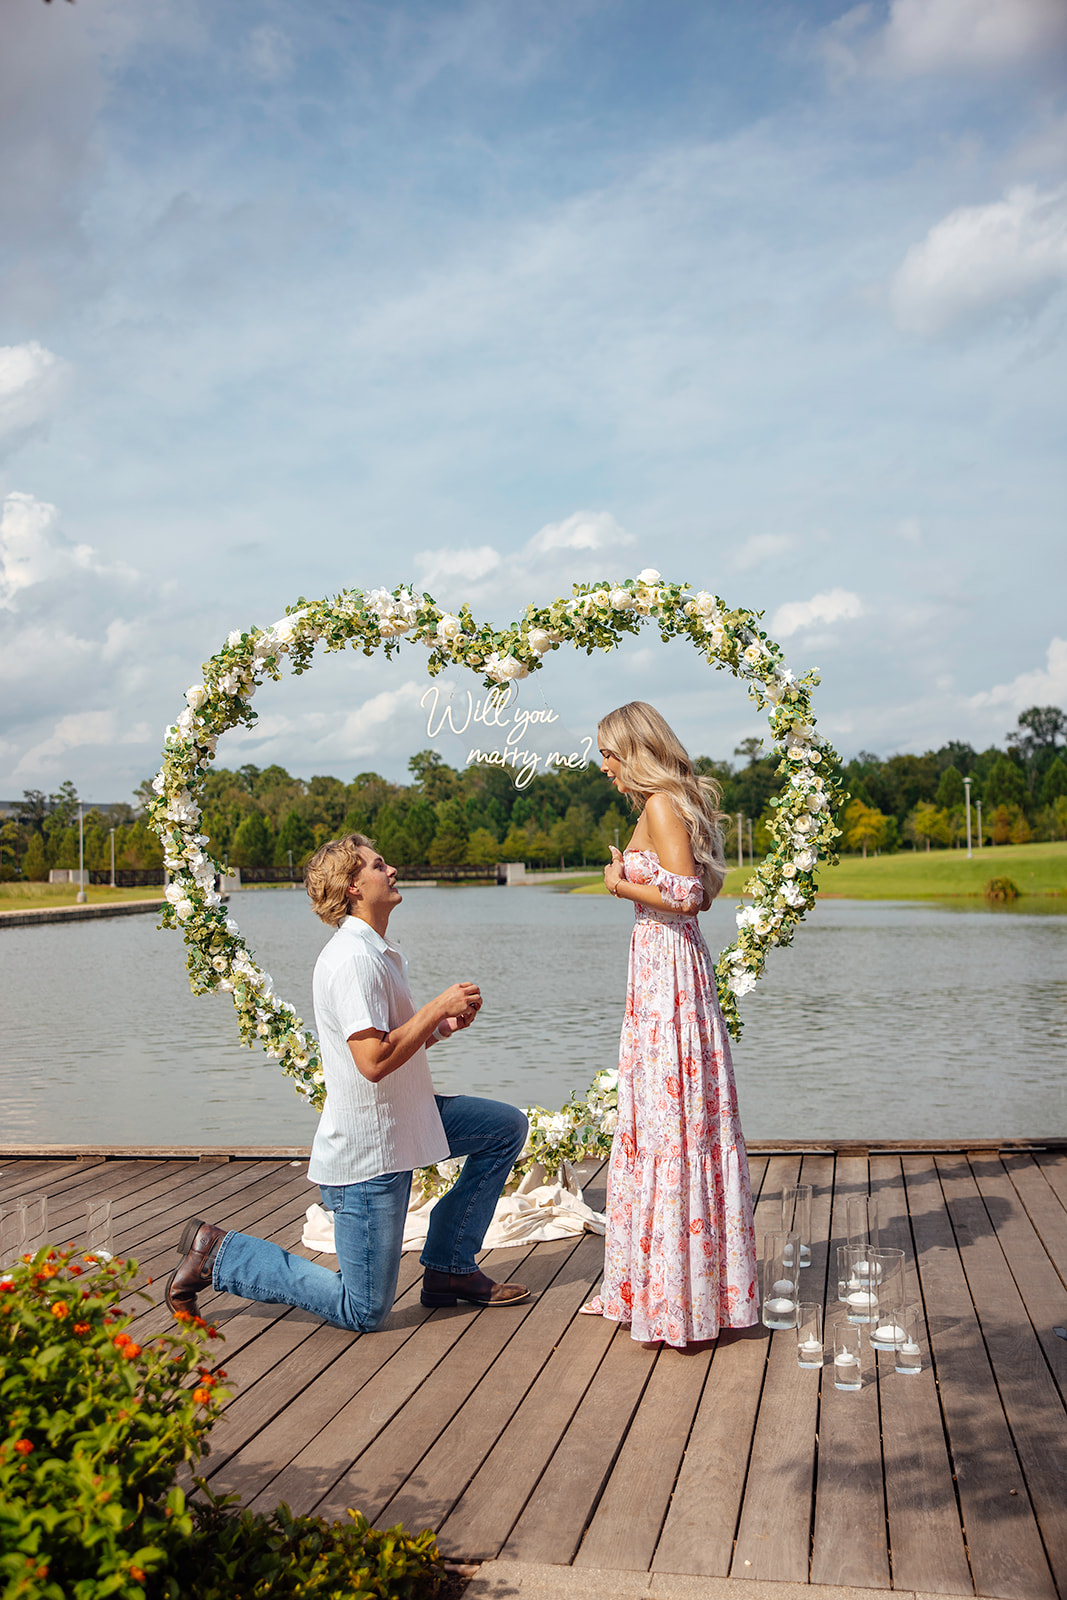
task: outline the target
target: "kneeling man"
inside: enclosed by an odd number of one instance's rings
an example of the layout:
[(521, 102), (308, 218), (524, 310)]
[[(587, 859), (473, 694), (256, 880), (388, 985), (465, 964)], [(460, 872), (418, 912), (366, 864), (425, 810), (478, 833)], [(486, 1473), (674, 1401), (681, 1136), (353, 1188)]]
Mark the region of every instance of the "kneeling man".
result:
[(526, 1118), (512, 1106), (480, 1098), (434, 1095), (426, 1047), (473, 1023), (483, 1000), (475, 983), (457, 983), (416, 1011), (401, 951), (387, 938), (390, 915), (401, 902), (395, 871), (360, 833), (323, 844), (307, 864), (305, 884), (317, 916), (337, 931), (320, 953), (314, 972), (314, 1007), (328, 1094), (314, 1140), (308, 1176), (320, 1185), (323, 1205), (333, 1213), (338, 1273), (285, 1251), (272, 1243), (194, 1219), (186, 1225), (179, 1246), (181, 1263), (166, 1285), (166, 1300), (172, 1311), (198, 1315), (197, 1295), (209, 1287), (259, 1301), (304, 1307), (330, 1323), (364, 1333), (380, 1327), (394, 1303), (412, 1171), (450, 1157), (466, 1156), (460, 1177), (430, 1212), (421, 1298), (426, 1307), (450, 1306), (461, 1300), (485, 1307), (512, 1304), (529, 1296), (522, 1285), (495, 1283), (479, 1270), (475, 1261), (505, 1182), (526, 1140)]

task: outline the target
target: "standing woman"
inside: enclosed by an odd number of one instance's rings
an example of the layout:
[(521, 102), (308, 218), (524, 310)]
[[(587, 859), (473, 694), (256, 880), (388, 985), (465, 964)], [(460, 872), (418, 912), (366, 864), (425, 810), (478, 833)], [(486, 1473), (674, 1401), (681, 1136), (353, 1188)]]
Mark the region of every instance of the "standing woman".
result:
[(597, 729), (603, 771), (641, 812), (624, 855), (614, 848), (603, 878), (613, 896), (635, 903), (625, 1018), (620, 1043), (618, 1121), (610, 1157), (604, 1278), (600, 1294), (582, 1310), (630, 1325), (633, 1339), (677, 1346), (716, 1338), (721, 1327), (748, 1327), (758, 1320), (753, 1207), (727, 1033), (720, 1010), (712, 959), (696, 918), (721, 889), (726, 871), (714, 783), (696, 776), (687, 753), (663, 717), (647, 703), (632, 702), (607, 715)]

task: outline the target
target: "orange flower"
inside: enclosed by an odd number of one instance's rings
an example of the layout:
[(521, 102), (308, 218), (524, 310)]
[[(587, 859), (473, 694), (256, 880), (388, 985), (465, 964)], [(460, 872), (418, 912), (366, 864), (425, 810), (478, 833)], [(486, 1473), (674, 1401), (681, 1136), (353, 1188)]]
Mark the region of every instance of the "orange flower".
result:
[(210, 1403), (211, 1399), (211, 1390), (206, 1387), (198, 1387), (193, 1392), (193, 1398), (199, 1405), (206, 1405)]
[(34, 1444), (29, 1440), (24, 1438), (16, 1441), (14, 1445), (15, 1451), (26, 1457), (34, 1451)]
[(192, 1320), (189, 1313), (182, 1310), (175, 1310), (173, 1314), (174, 1319), (180, 1323), (186, 1323)]
[(59, 1268), (52, 1260), (46, 1260), (40, 1268), (36, 1276), (42, 1279), (50, 1279), (58, 1274)]
[(135, 1582), (143, 1583), (146, 1578), (145, 1572), (137, 1566), (131, 1565), (129, 1569), (129, 1575)]
[(15, 1284), (11, 1278), (5, 1278), (0, 1281), (0, 1292), (10, 1293), (15, 1291)]
[(68, 1303), (62, 1300), (57, 1300), (51, 1307), (51, 1314), (57, 1319), (62, 1320), (68, 1317), (70, 1310)]
[(206, 1329), (208, 1339), (216, 1339), (220, 1337), (220, 1335), (217, 1329), (213, 1324)]
[(91, 1325), (86, 1322), (77, 1322), (73, 1324), (73, 1330), (75, 1334), (84, 1334), (90, 1331)]
[(114, 1337), (113, 1344), (120, 1349), (132, 1342), (128, 1333), (122, 1332)]
[(129, 1341), (123, 1350), (124, 1359), (131, 1360), (136, 1359), (142, 1352), (142, 1348), (137, 1342)]
[(83, 1270), (82, 1266), (76, 1263), (69, 1264), (69, 1271), (72, 1276), (78, 1276), (82, 1274)]

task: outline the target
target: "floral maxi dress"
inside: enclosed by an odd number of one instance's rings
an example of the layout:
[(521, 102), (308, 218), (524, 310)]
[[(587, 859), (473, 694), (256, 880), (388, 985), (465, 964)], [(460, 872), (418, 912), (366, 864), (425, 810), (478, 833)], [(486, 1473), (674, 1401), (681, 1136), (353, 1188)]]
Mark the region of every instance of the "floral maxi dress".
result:
[(604, 1279), (596, 1309), (610, 1319), (630, 1324), (633, 1339), (677, 1345), (716, 1338), (721, 1327), (747, 1327), (759, 1320), (752, 1199), (727, 1033), (719, 1006), (713, 962), (692, 907), (702, 901), (702, 881), (665, 872), (652, 851), (632, 851), (625, 854), (624, 876), (633, 883), (654, 885), (680, 912), (662, 913), (638, 904), (630, 954), (626, 1011), (621, 1035), (617, 1125), (610, 1156)]

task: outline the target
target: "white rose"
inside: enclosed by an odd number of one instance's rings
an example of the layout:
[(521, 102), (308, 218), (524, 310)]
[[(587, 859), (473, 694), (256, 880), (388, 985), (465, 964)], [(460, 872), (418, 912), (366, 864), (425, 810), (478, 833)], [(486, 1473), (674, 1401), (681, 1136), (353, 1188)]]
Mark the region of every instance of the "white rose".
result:
[(204, 685), (200, 684), (189, 687), (186, 692), (185, 698), (192, 711), (198, 711), (207, 702), (208, 694)]
[(750, 992), (755, 988), (757, 980), (754, 974), (744, 970), (733, 975), (729, 981), (729, 988), (736, 997), (741, 997)]
[(623, 587), (611, 589), (609, 596), (612, 607), (617, 610), (628, 610), (632, 608), (633, 602), (631, 592)]
[(153, 780), (151, 786), (154, 792), (158, 795), (162, 795), (165, 787), (165, 774), (161, 770)]
[(463, 631), (462, 623), (459, 618), (452, 614), (443, 614), (437, 624), (437, 635), (447, 640), (453, 640), (459, 637)]
[(715, 625), (709, 631), (709, 636), (712, 647), (716, 650), (721, 648), (726, 638), (725, 630), (721, 626)]
[(601, 589), (594, 592), (591, 598), (597, 607), (606, 607), (609, 603), (610, 599), (609, 590)]
[(756, 644), (750, 644), (743, 652), (743, 659), (750, 664), (757, 664), (761, 659), (762, 653)]
[(172, 883), (165, 888), (165, 897), (168, 902), (173, 905), (177, 905), (179, 901), (185, 898), (185, 891), (180, 885)]
[(305, 608), (284, 617), (275, 622), (269, 631), (279, 643), (289, 643), (295, 636), (299, 624), (307, 613)]
[(175, 911), (178, 919), (184, 921), (194, 914), (194, 904), (188, 898), (181, 898), (175, 904)]
[(808, 833), (814, 825), (813, 819), (806, 813), (802, 813), (793, 819), (793, 824), (794, 832), (803, 835)]
[(711, 593), (702, 590), (696, 596), (692, 604), (694, 613), (706, 617), (717, 618), (718, 614), (715, 598)]
[(602, 1131), (608, 1134), (613, 1134), (618, 1124), (618, 1111), (614, 1108), (608, 1108), (603, 1113), (600, 1120)]
[(597, 1086), (601, 1092), (609, 1091), (618, 1087), (619, 1073), (617, 1069), (604, 1069), (597, 1075), (596, 1082)]
[(816, 850), (810, 846), (796, 853), (794, 859), (796, 867), (802, 871), (810, 871), (815, 867), (818, 858)]
[(796, 877), (797, 868), (793, 861), (787, 861), (782, 867), (781, 871), (784, 878), (788, 880)]
[(528, 646), (539, 655), (546, 653), (550, 648), (553, 642), (551, 634), (543, 629), (536, 628), (530, 630), (527, 637)]
[(232, 630), (227, 637), (227, 646), (230, 648), (235, 648), (241, 644), (242, 640), (242, 634), (241, 630)]
[(655, 585), (661, 582), (661, 575), (656, 569), (646, 568), (637, 575), (637, 581), (642, 584), (647, 585)]

